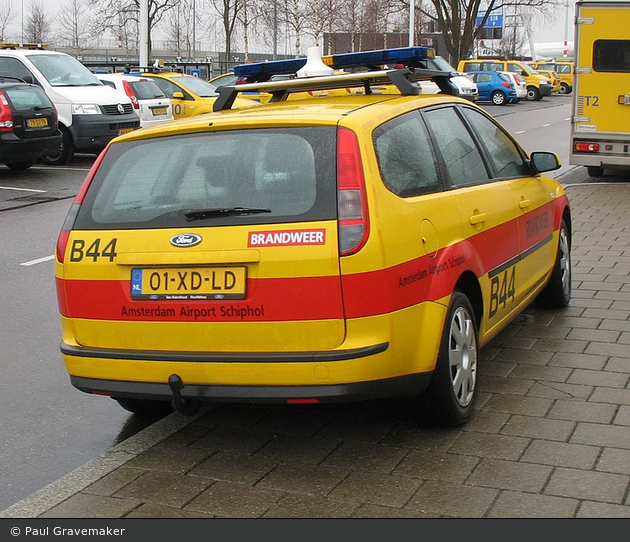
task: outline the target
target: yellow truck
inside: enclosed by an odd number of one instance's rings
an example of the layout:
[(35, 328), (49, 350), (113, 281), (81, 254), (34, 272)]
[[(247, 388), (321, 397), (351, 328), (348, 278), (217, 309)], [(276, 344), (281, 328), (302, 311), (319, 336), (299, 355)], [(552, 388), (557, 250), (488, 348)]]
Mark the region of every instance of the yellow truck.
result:
[(577, 1), (575, 8), (575, 82), (572, 104), (570, 164), (586, 166), (591, 177), (601, 177), (606, 169), (630, 169), (630, 35), (627, 28), (630, 23), (630, 1)]

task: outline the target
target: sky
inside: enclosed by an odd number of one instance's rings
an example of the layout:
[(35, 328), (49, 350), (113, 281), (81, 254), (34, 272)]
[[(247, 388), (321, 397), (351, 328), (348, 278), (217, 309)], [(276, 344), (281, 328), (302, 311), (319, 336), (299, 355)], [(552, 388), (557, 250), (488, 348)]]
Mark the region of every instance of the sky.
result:
[[(534, 15), (532, 22), (532, 30), (535, 43), (558, 42), (566, 40), (573, 41), (573, 31), (574, 5), (576, 0), (555, 0), (559, 4), (551, 8), (549, 15)], [(22, 5), (25, 13), (27, 13), (31, 0), (12, 0), (14, 15), (12, 29), (9, 33), (17, 37), (20, 35)], [(66, 2), (65, 0), (35, 0), (40, 2), (46, 12), (55, 15)]]

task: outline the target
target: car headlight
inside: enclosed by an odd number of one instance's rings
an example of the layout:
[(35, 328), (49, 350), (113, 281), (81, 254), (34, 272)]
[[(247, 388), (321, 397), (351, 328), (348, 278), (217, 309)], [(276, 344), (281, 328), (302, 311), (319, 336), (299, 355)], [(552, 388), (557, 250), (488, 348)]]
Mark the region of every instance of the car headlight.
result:
[(72, 113), (76, 115), (88, 115), (101, 114), (101, 110), (97, 104), (72, 104)]

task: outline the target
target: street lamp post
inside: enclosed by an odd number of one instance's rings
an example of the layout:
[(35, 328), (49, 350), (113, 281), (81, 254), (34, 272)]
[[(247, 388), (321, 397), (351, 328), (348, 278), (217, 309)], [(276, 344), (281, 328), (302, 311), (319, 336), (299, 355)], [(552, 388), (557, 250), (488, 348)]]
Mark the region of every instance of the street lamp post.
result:
[(409, 46), (412, 47), (414, 46), (415, 36), (415, 0), (410, 0), (409, 5), (410, 3), (409, 18)]

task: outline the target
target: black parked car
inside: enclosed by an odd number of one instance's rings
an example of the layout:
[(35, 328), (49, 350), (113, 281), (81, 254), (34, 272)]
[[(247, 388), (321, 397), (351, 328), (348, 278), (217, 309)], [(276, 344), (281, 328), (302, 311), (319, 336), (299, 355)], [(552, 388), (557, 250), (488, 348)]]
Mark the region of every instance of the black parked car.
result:
[(58, 128), (58, 118), (56, 109), (44, 91), (39, 87), (16, 78), (0, 77), (0, 162), (13, 170), (25, 170), (34, 164), (36, 160), (55, 151), (61, 144), (61, 134)]

